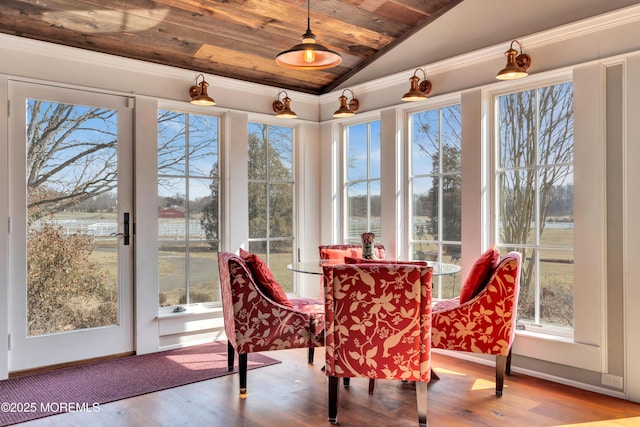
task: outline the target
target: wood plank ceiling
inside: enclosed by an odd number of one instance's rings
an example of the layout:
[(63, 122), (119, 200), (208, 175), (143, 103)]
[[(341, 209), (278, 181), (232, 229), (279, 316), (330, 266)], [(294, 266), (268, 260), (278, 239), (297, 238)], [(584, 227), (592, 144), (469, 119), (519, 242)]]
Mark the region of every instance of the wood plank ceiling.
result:
[[(314, 0), (309, 4), (304, 0), (2, 0), (0, 4), (0, 32), (130, 58), (287, 89), (316, 94), (329, 92), (384, 53), (452, 8), (463, 0)], [(344, 60), (338, 67), (317, 71), (297, 71), (278, 66), (274, 60), (278, 53), (300, 43), (302, 34), (306, 31), (308, 5), (310, 9), (310, 27), (320, 43), (340, 54)]]

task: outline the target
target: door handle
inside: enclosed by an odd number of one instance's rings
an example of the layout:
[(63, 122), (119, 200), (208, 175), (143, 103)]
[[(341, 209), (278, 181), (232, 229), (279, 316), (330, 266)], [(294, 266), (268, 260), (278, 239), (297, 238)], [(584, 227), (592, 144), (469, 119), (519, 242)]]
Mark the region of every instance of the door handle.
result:
[(128, 212), (124, 213), (124, 232), (120, 233), (113, 233), (110, 235), (115, 236), (123, 236), (124, 239), (123, 244), (125, 245), (129, 245), (130, 243), (130, 215)]

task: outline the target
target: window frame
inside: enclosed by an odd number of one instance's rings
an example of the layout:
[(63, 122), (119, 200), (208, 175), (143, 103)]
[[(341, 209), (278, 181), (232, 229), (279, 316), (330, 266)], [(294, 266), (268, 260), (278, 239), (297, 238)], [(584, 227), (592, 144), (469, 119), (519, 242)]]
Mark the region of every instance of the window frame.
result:
[[(191, 116), (203, 116), (217, 118), (217, 144), (218, 174), (217, 178), (218, 188), (218, 239), (206, 240), (203, 242), (218, 242), (218, 251), (222, 250), (226, 228), (223, 219), (223, 207), (225, 203), (223, 187), (224, 173), (224, 128), (225, 120), (224, 115), (215, 109), (204, 109), (200, 107), (169, 102), (157, 103), (156, 116), (156, 129), (158, 125), (157, 119), (160, 111), (170, 111)], [(187, 308), (189, 312), (213, 309), (219, 309), (223, 306), (219, 288), (219, 279), (217, 275), (217, 268), (215, 268), (216, 279), (218, 283), (214, 286), (218, 287), (218, 299), (214, 301), (200, 302), (189, 302), (182, 304), (163, 306), (158, 303), (158, 311), (160, 316), (164, 316), (170, 313), (176, 313), (175, 308), (179, 306)], [(158, 157), (157, 145), (159, 136), (155, 136), (155, 148), (156, 156), (155, 160), (156, 176), (156, 212), (158, 205), (158, 182), (161, 175), (157, 169)], [(159, 250), (161, 241), (156, 223), (155, 234), (157, 243), (156, 250), (156, 264), (159, 264)], [(185, 294), (189, 296), (190, 282), (190, 276), (187, 270), (184, 283)], [(187, 160), (185, 175), (187, 182), (189, 178), (200, 179), (211, 177), (190, 177)], [(189, 265), (188, 251), (185, 251), (185, 267)], [(177, 177), (173, 175), (166, 175), (172, 179)], [(160, 278), (160, 272), (158, 267), (158, 283)], [(161, 292), (158, 288), (158, 297)]]
[[(287, 128), (291, 130), (291, 177), (289, 181), (278, 180), (277, 183), (287, 183), (291, 184), (292, 204), (292, 221), (291, 228), (292, 236), (288, 238), (279, 237), (273, 238), (269, 236), (269, 220), (266, 224), (266, 232), (267, 236), (264, 238), (255, 238), (250, 236), (250, 222), (251, 218), (247, 216), (248, 220), (247, 225), (247, 243), (250, 251), (252, 242), (266, 242), (267, 253), (265, 256), (259, 254), (270, 267), (270, 242), (277, 241), (285, 242), (290, 241), (292, 250), (290, 264), (295, 259), (297, 252), (297, 246), (298, 242), (297, 235), (298, 189), (298, 174), (299, 168), (297, 164), (298, 160), (297, 146), (298, 134), (299, 132), (297, 126), (287, 122), (282, 121), (278, 122), (258, 117), (252, 117), (247, 120), (247, 162), (250, 160), (248, 143), (249, 145), (250, 125), (256, 125), (267, 126), (268, 128), (275, 127)], [(287, 295), (297, 295), (299, 292), (299, 285), (297, 280), (293, 271), (289, 271), (291, 284), (291, 290), (286, 290)], [(264, 180), (267, 186), (267, 191), (271, 182), (269, 177), (268, 168), (268, 162), (269, 150), (267, 150), (267, 163), (266, 176)], [(248, 173), (246, 174), (247, 186), (252, 183), (258, 181), (249, 177)], [(270, 197), (267, 197), (266, 206), (268, 216), (270, 212)], [(275, 273), (276, 281), (279, 274)]]
[[(375, 122), (379, 122), (380, 134), (379, 149), (382, 153), (382, 119), (377, 115), (370, 115), (372, 116), (363, 117), (359, 120), (342, 124), (341, 129), (341, 135), (342, 149), (340, 189), (342, 206), (341, 211), (341, 231), (340, 235), (341, 243), (346, 244), (361, 244), (361, 240), (359, 236), (350, 240), (349, 233), (349, 195), (348, 188), (350, 183), (366, 183), (367, 187), (367, 231), (372, 231), (371, 226), (371, 197), (370, 186), (372, 181), (377, 181), (379, 187), (381, 203), (382, 204), (382, 191), (383, 163), (381, 157), (379, 162), (380, 164), (379, 178), (371, 178), (370, 172), (371, 168), (371, 123)], [(351, 181), (348, 180), (348, 165), (349, 161), (348, 150), (348, 128), (361, 125), (367, 125), (367, 166), (366, 179), (362, 179)], [(382, 230), (382, 218), (380, 218), (380, 223), (377, 230), (375, 243), (380, 245), (380, 237)]]
[[(483, 127), (483, 139), (489, 156), (484, 176), (488, 183), (487, 208), (491, 244), (495, 243), (497, 232), (495, 222), (497, 201), (494, 177), (496, 157), (495, 114), (492, 101), (495, 96), (573, 80), (574, 89), (574, 269), (574, 326), (571, 335), (554, 334), (551, 327), (529, 330), (515, 330), (519, 338), (515, 341), (514, 352), (538, 359), (589, 370), (600, 371), (606, 362), (606, 238), (606, 216), (604, 210), (606, 194), (604, 185), (606, 181), (604, 112), (606, 103), (604, 88), (604, 68), (598, 64), (590, 64), (581, 67), (560, 69), (510, 82), (500, 82), (480, 89), (484, 115), (479, 120)], [(599, 209), (590, 209), (586, 206), (599, 206)]]
[[(412, 147), (413, 143), (412, 118), (415, 114), (437, 110), (439, 114), (439, 124), (442, 124), (442, 109), (460, 105), (460, 164), (458, 172), (454, 173), (450, 171), (444, 172), (440, 170), (436, 173), (418, 174), (418, 177), (438, 177), (440, 183), (447, 177), (458, 175), (462, 178), (463, 174), (462, 163), (463, 152), (462, 133), (463, 129), (462, 118), (462, 103), (459, 96), (442, 97), (437, 102), (421, 103), (418, 108), (407, 110), (404, 116), (404, 124), (406, 128), (405, 148), (406, 176), (405, 183), (406, 201), (407, 233), (406, 238), (408, 255), (413, 254), (413, 247), (419, 239), (413, 239), (412, 227), (413, 219), (413, 181), (416, 177), (413, 173), (413, 166)], [(456, 282), (461, 285), (458, 274), (434, 277), (434, 298), (454, 297), (455, 295), (442, 296), (443, 281), (453, 281), (453, 292), (456, 287)], [(438, 237), (429, 243), (438, 246), (437, 261), (442, 262), (443, 252), (443, 246), (458, 243), (462, 249), (462, 229), (461, 230), (461, 240), (457, 242), (444, 239), (442, 231), (442, 221), (438, 221), (439, 230)], [(443, 219), (443, 206), (442, 201), (443, 187), (439, 184), (438, 193), (438, 217)], [(461, 187), (461, 213), (460, 220), (462, 228), (462, 184)], [(440, 148), (442, 147), (442, 140), (439, 140)], [(439, 128), (439, 135), (443, 131)], [(440, 166), (443, 160), (440, 159)], [(458, 262), (462, 261), (461, 257)]]

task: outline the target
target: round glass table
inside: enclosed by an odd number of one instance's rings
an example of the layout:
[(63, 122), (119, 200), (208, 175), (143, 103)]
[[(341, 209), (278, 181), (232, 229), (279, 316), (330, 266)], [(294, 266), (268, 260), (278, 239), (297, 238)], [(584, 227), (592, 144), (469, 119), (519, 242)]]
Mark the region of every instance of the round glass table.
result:
[[(344, 262), (340, 260), (314, 260), (312, 261), (303, 261), (297, 262), (287, 265), (287, 269), (296, 272), (309, 274), (322, 275), (322, 269), (323, 265), (340, 264)], [(427, 261), (429, 266), (433, 267), (433, 276), (442, 275), (451, 275), (461, 271), (461, 266), (456, 264), (444, 263), (431, 261)], [(384, 259), (379, 261), (384, 262)]]

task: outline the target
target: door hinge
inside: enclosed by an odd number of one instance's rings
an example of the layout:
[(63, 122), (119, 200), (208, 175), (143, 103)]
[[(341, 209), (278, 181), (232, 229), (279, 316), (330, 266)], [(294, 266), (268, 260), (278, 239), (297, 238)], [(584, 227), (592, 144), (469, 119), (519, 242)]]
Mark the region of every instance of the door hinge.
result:
[(9, 217), (7, 218), (8, 222), (8, 228), (7, 230), (8, 234), (11, 234), (11, 217)]
[(12, 346), (12, 336), (9, 332), (8, 337), (8, 350), (11, 350)]

